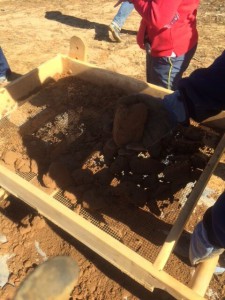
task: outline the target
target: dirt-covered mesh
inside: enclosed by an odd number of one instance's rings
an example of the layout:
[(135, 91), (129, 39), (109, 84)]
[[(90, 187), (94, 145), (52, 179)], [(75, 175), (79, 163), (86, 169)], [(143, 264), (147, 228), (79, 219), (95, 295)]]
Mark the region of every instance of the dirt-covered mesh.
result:
[[(44, 88), (16, 111), (1, 121), (1, 163), (47, 193), (66, 206), (103, 230), (148, 260), (154, 262), (166, 237), (191, 191), (213, 153), (220, 137), (219, 133), (202, 128), (195, 124), (187, 128), (178, 128), (174, 135), (163, 141), (161, 152), (153, 156), (147, 151), (136, 151), (116, 146), (112, 137), (112, 126), (115, 108), (120, 97), (126, 94), (110, 85), (101, 87), (82, 81), (75, 77), (67, 77), (61, 76)], [(167, 272), (186, 284), (190, 279), (190, 266), (177, 256), (172, 254), (166, 267)], [(8, 130), (10, 126), (10, 135)]]

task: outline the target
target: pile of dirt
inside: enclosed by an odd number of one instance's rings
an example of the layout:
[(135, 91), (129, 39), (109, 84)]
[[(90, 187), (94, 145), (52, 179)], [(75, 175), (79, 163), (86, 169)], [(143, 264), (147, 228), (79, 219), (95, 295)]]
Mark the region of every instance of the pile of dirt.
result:
[[(95, 201), (99, 202), (97, 194), (100, 186), (99, 193), (106, 196), (107, 202), (112, 203), (112, 199), (117, 198), (117, 202), (122, 205), (125, 200), (138, 207), (143, 207), (149, 202), (159, 200), (161, 190), (167, 190), (170, 199), (174, 199), (174, 195), (188, 183), (197, 180), (212, 154), (219, 139), (219, 134), (207, 131), (197, 126), (181, 127), (177, 128), (172, 135), (162, 141), (161, 151), (154, 154), (145, 149), (129, 149), (126, 144), (134, 130), (127, 130), (120, 136), (113, 134), (113, 124), (115, 111), (118, 102), (125, 93), (109, 86), (101, 88), (72, 77), (65, 77), (53, 82), (34, 97), (9, 117), (11, 127), (10, 134), (4, 125), (1, 129), (2, 142), (1, 155), (1, 163), (18, 173), (33, 173), (38, 175), (40, 185), (50, 189), (62, 189), (66, 195), (78, 199), (82, 203), (82, 191), (89, 191), (90, 198), (97, 198), (89, 201), (90, 207), (95, 207)], [(144, 123), (147, 117), (147, 112), (143, 104), (140, 110), (136, 107), (127, 118), (129, 124), (135, 124), (137, 135), (141, 126), (143, 130)], [(18, 127), (12, 125), (19, 122), (18, 115), (25, 117), (24, 123)], [(137, 126), (137, 110), (140, 121)], [(117, 125), (115, 118), (114, 129)], [(79, 196), (74, 193), (77, 189)]]

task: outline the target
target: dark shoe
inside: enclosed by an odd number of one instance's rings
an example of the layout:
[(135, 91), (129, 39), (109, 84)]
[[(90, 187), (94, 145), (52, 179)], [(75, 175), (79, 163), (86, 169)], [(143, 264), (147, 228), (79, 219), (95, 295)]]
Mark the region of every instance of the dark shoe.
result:
[(118, 42), (122, 42), (122, 40), (120, 36), (120, 32), (121, 30), (118, 25), (113, 22), (109, 25), (109, 30), (110, 30), (114, 39)]

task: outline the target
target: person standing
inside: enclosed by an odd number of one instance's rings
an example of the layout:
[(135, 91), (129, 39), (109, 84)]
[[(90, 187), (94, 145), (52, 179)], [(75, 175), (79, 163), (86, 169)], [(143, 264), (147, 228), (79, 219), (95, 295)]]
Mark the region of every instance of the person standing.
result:
[[(135, 9), (142, 17), (137, 37), (137, 41), (140, 47), (141, 48), (146, 50), (146, 72), (147, 82), (164, 87), (168, 89), (176, 90), (179, 81), (187, 68), (197, 49), (198, 38), (197, 23), (196, 19), (197, 15), (197, 9), (199, 5), (199, 0), (170, 0), (172, 1), (158, 0), (147, 1), (143, 0), (130, 0), (129, 2), (134, 5)], [(119, 0), (116, 5), (118, 5), (125, 0)]]
[(120, 34), (122, 28), (126, 20), (133, 10), (135, 6), (127, 1), (125, 2), (123, 2), (120, 7), (112, 22), (111, 22), (109, 26), (109, 30), (112, 34), (112, 35), (116, 42), (122, 42), (122, 40)]
[(7, 82), (7, 77), (10, 73), (11, 72), (10, 69), (9, 65), (5, 56), (1, 47), (0, 48), (0, 83), (1, 85), (5, 85)]

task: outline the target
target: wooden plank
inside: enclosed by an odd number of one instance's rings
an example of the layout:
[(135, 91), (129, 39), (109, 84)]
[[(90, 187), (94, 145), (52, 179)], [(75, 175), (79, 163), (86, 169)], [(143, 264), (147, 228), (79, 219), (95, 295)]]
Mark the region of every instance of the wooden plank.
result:
[(2, 166), (0, 166), (0, 185), (11, 194), (19, 198), (29, 205), (37, 210), (41, 214), (52, 222), (83, 243), (102, 257), (145, 287), (150, 289), (154, 286), (165, 290), (177, 299), (192, 300), (202, 300), (203, 298), (189, 288), (172, 277), (165, 272), (156, 270), (151, 263), (97, 227), (84, 219), (71, 210), (69, 209), (59, 202), (9, 170)]
[(76, 75), (83, 80), (91, 82), (97, 85), (104, 85), (108, 84), (121, 89), (129, 93), (129, 94), (136, 93), (145, 93), (157, 97), (161, 98), (167, 94), (172, 93), (172, 91), (166, 89), (134, 78), (97, 67), (91, 64), (79, 61), (74, 60), (65, 56), (63, 62), (66, 70), (68, 70), (71, 74)]
[(63, 68), (62, 59), (61, 55), (59, 55), (54, 58), (44, 63), (37, 68), (20, 77), (7, 85), (6, 87), (0, 89), (0, 119), (6, 116), (18, 107), (20, 101), (24, 99), (38, 91), (43, 84), (54, 77), (57, 73), (61, 74), (63, 72)]
[(161, 99), (164, 95), (173, 92), (164, 88), (149, 84), (145, 82), (117, 73), (99, 68), (93, 65), (70, 58), (64, 55), (57, 55), (56, 57), (42, 64), (37, 68), (22, 76), (6, 86), (5, 88), (0, 88), (0, 119), (7, 115), (18, 107), (19, 103), (26, 98), (39, 90), (41, 86), (58, 73), (59, 74), (69, 72), (73, 75), (77, 75), (82, 79), (88, 82), (88, 81), (98, 85), (103, 85), (108, 84), (126, 91), (128, 94), (135, 93), (145, 93)]
[(40, 66), (36, 68), (24, 75), (20, 77), (5, 87), (8, 92), (15, 101), (19, 101), (19, 100), (23, 99), (32, 93), (36, 91), (45, 83), (50, 79), (52, 79), (57, 73), (61, 74), (63, 71), (63, 67), (61, 55), (57, 55), (57, 56), (40, 65)]
[(218, 262), (219, 256), (215, 256), (199, 264), (196, 269), (193, 277), (190, 284), (190, 287), (199, 294), (199, 295), (204, 296), (207, 290), (209, 284)]
[(216, 129), (220, 129), (225, 130), (225, 111), (221, 111), (220, 113), (215, 116), (209, 118), (205, 120), (201, 123), (202, 125), (210, 127)]
[(202, 193), (206, 185), (218, 163), (224, 151), (225, 147), (225, 134), (224, 134), (216, 148), (214, 153), (200, 177), (195, 186), (193, 190), (181, 211), (178, 217), (168, 235), (154, 263), (154, 267), (159, 270), (163, 269), (173, 249), (183, 230), (185, 225), (188, 220)]
[(10, 195), (7, 191), (0, 187), (0, 201), (3, 201), (4, 200)]
[(80, 37), (74, 36), (70, 38), (70, 45), (69, 54), (68, 54), (70, 58), (78, 60), (85, 61), (87, 60), (87, 55), (86, 46), (84, 42)]

